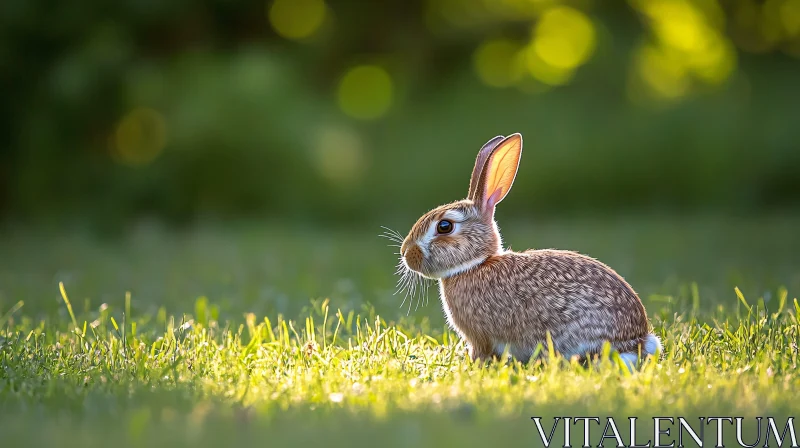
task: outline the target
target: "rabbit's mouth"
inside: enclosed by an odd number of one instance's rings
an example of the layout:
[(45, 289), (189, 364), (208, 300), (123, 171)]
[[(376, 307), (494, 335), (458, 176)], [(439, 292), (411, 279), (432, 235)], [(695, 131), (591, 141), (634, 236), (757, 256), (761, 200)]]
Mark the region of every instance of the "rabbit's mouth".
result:
[(434, 273), (424, 271), (424, 262), (417, 262), (414, 258), (410, 261), (408, 257), (401, 257), (401, 262), (404, 266), (406, 270), (418, 276), (428, 280), (438, 280), (442, 277)]
[(401, 252), (401, 261), (410, 269), (422, 275), (426, 274), (423, 272), (424, 256), (422, 251), (418, 245), (413, 243), (409, 244), (404, 243)]
[(419, 251), (418, 255), (411, 254), (413, 258), (410, 265), (408, 254), (410, 247), (404, 244), (404, 237), (397, 232), (388, 228), (384, 227), (385, 231), (381, 236), (388, 239), (392, 242), (389, 246), (399, 248), (399, 251), (394, 254), (399, 256), (399, 262), (395, 274), (400, 276), (394, 295), (403, 294), (402, 308), (408, 300), (408, 312), (410, 313), (412, 304), (416, 303), (415, 310), (420, 304), (427, 305), (428, 301), (428, 290), (431, 284), (430, 277), (420, 270), (424, 263), (424, 256), (419, 248), (416, 244), (412, 245)]
[(434, 279), (425, 274), (410, 267), (407, 262), (405, 257), (401, 256), (400, 261), (397, 266), (397, 271), (394, 273), (400, 276), (397, 284), (397, 288), (394, 294), (403, 294), (403, 301), (400, 306), (403, 307), (408, 300), (408, 312), (410, 313), (411, 306), (416, 302), (415, 311), (420, 304), (427, 305), (428, 301), (428, 290)]
[(462, 262), (456, 262), (450, 266), (431, 266), (430, 262), (426, 263), (424, 256), (418, 245), (412, 243), (407, 246), (404, 242), (401, 252), (401, 262), (407, 270), (413, 271), (418, 275), (427, 279), (434, 280), (439, 280), (454, 276), (471, 270), (480, 265), (486, 260), (486, 257), (478, 257)]

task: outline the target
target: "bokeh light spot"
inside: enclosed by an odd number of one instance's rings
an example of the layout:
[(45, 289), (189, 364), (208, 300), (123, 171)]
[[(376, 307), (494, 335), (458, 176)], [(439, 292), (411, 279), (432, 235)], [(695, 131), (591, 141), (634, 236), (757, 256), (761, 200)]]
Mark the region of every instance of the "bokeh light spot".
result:
[(651, 92), (661, 99), (673, 100), (682, 96), (688, 91), (689, 85), (686, 69), (676, 54), (666, 51), (661, 48), (650, 45), (643, 45), (636, 54), (635, 66), (638, 75)]
[(539, 56), (535, 46), (532, 44), (527, 47), (524, 53), (526, 65), (528, 70), (533, 77), (540, 82), (549, 86), (558, 86), (567, 84), (572, 78), (574, 74), (574, 69), (568, 68), (566, 69), (551, 65), (542, 60)]
[(794, 36), (800, 35), (800, 0), (786, 0), (780, 7), (780, 17), (784, 28), (789, 35)]
[(659, 38), (666, 44), (683, 51), (696, 51), (703, 48), (706, 35), (709, 31), (702, 14), (693, 5), (683, 1), (651, 1), (646, 11), (654, 22), (654, 30)]
[(549, 9), (543, 13), (535, 28), (533, 44), (537, 57), (547, 64), (553, 67), (572, 70), (586, 62), (591, 57), (596, 45), (596, 34), (594, 26), (589, 18), (584, 14), (576, 9), (564, 6), (558, 6)]
[(696, 2), (685, 0), (632, 0), (632, 4), (647, 17), (654, 39), (640, 48), (636, 53), (633, 70), (640, 83), (639, 87), (649, 91), (649, 95), (658, 99), (675, 99), (685, 96), (697, 81), (710, 85), (718, 85), (730, 78), (736, 68), (736, 52), (731, 42), (724, 34), (724, 14), (716, 1)]
[(327, 126), (320, 129), (317, 133), (313, 150), (313, 161), (317, 169), (323, 177), (332, 183), (342, 186), (355, 184), (361, 179), (365, 166), (365, 160), (363, 142), (359, 134), (350, 128), (338, 126)]
[(520, 79), (522, 75), (521, 66), (518, 55), (520, 54), (521, 45), (509, 39), (493, 39), (482, 43), (476, 50), (473, 56), (473, 62), (476, 73), (482, 82), (490, 86), (499, 88), (511, 86)]
[(691, 53), (688, 58), (688, 62), (696, 76), (710, 84), (720, 84), (730, 77), (736, 65), (736, 54), (731, 44), (715, 33), (708, 36), (705, 47), (702, 52)]
[(325, 18), (326, 12), (326, 6), (323, 0), (275, 0), (268, 9), (268, 17), (271, 25), (276, 32), (284, 38), (296, 40), (306, 38), (314, 34), (321, 26)]
[(338, 89), (338, 103), (343, 112), (352, 117), (366, 120), (378, 118), (387, 112), (392, 103), (393, 95), (393, 86), (391, 77), (385, 69), (372, 65), (361, 65), (352, 68), (345, 73), (340, 82)]
[(135, 166), (144, 165), (154, 160), (162, 151), (166, 142), (166, 126), (163, 116), (156, 110), (145, 108), (138, 108), (133, 110), (121, 119), (114, 132), (112, 153), (120, 163)]

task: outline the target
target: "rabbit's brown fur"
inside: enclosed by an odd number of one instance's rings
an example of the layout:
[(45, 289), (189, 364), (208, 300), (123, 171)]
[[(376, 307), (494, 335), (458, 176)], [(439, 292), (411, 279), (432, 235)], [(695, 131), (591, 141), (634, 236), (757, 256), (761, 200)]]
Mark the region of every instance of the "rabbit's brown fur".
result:
[[(651, 334), (645, 310), (638, 296), (627, 282), (608, 266), (594, 259), (574, 252), (557, 250), (531, 250), (519, 253), (503, 250), (501, 237), (494, 219), (494, 206), (505, 197), (513, 182), (521, 155), (522, 139), (518, 133), (507, 138), (496, 137), (483, 146), (477, 158), (467, 199), (438, 207), (422, 216), (405, 239), (401, 248), (402, 261), (407, 267), (425, 277), (438, 279), (443, 306), (449, 324), (467, 341), (472, 359), (483, 359), (498, 355), (506, 350), (521, 361), (528, 360), (539, 344), (546, 345), (547, 333), (551, 335), (554, 350), (565, 356), (589, 356), (599, 353), (606, 340), (620, 353), (633, 356), (653, 354), (660, 349), (660, 340)], [(443, 218), (453, 223), (455, 230), (448, 234), (437, 234), (437, 225)]]

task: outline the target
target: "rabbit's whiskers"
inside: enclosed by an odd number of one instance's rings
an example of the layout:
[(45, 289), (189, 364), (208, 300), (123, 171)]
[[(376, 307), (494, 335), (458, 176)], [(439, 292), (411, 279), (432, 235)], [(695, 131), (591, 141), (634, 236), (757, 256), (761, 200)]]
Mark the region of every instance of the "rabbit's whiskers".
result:
[(428, 298), (428, 293), (431, 282), (420, 275), (411, 270), (401, 261), (398, 265), (398, 269), (397, 274), (401, 276), (398, 282), (398, 288), (395, 292), (395, 295), (399, 294), (403, 294), (403, 300), (400, 305), (401, 309), (408, 299), (407, 314), (410, 314), (412, 304), (416, 312), (420, 305), (425, 306), (429, 303)]
[[(432, 282), (408, 268), (401, 258), (396, 267), (395, 275), (400, 277), (397, 282), (395, 291), (393, 295), (403, 294), (403, 299), (399, 308), (404, 306), (407, 300), (409, 302), (407, 314), (410, 314), (412, 304), (416, 312), (420, 305), (425, 306), (429, 303), (428, 296), (429, 289)], [(385, 231), (378, 236), (388, 239), (392, 244), (387, 245), (390, 247), (400, 248), (404, 238), (397, 232), (387, 227), (381, 226)], [(401, 255), (400, 252), (394, 252), (394, 255)]]

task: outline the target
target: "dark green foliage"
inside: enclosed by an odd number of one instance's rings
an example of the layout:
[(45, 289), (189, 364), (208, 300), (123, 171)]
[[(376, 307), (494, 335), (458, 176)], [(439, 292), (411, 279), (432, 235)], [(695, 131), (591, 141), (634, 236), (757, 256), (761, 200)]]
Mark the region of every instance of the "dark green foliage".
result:
[[(433, 31), (425, 25), (426, 2), (329, 2), (336, 22), (318, 38), (303, 42), (284, 41), (271, 31), (264, 2), (120, 1), (112, 4), (89, 0), (54, 5), (43, 1), (5, 0), (0, 8), (0, 189), (0, 216), (16, 219), (81, 219), (115, 226), (139, 214), (155, 214), (180, 223), (199, 216), (265, 215), (281, 219), (349, 222), (384, 218), (391, 214), (415, 214), (432, 205), (464, 196), (474, 154), (483, 142), (497, 134), (522, 131), (527, 145), (519, 180), (505, 207), (510, 216), (526, 217), (538, 212), (654, 207), (758, 209), (796, 204), (800, 193), (795, 174), (800, 170), (800, 131), (795, 118), (799, 98), (797, 61), (779, 53), (753, 56), (740, 52), (737, 71), (721, 88), (700, 90), (671, 107), (653, 109), (630, 103), (625, 89), (634, 46), (643, 38), (642, 23), (624, 3), (603, 4), (587, 11), (599, 26), (598, 51), (570, 84), (538, 95), (483, 87), (473, 73), (470, 56), (483, 39), (500, 36), (524, 39), (529, 33), (528, 21), (508, 17), (469, 29)], [(366, 62), (384, 65), (395, 81), (395, 93), (388, 113), (376, 121), (360, 123), (344, 116), (336, 105), (336, 87), (342, 73), (353, 64)], [(166, 146), (151, 163), (132, 166), (119, 163), (111, 142), (116, 128), (132, 109), (155, 108), (164, 119)], [(320, 170), (318, 148), (332, 129), (356, 141), (358, 169), (332, 180)]]

